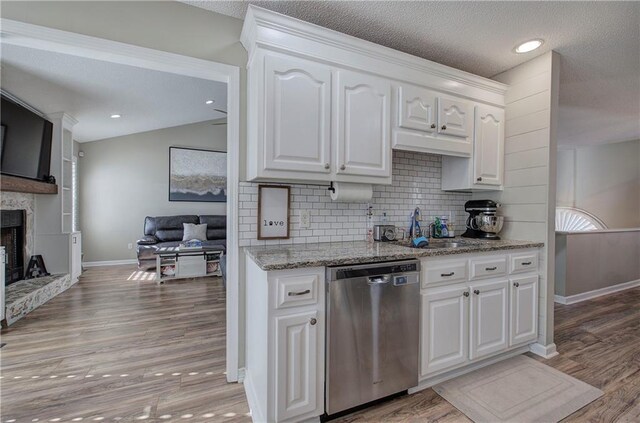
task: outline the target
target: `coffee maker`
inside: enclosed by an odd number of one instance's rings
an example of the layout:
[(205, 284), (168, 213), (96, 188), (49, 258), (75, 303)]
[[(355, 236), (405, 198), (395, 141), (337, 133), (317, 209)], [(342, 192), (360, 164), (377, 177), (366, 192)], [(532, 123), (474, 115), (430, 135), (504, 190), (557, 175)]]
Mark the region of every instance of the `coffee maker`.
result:
[(466, 222), (466, 230), (462, 237), (492, 240), (500, 240), (498, 234), (502, 228), (504, 220), (503, 216), (497, 216), (497, 211), (501, 205), (491, 200), (473, 200), (465, 202), (465, 210), (469, 215)]

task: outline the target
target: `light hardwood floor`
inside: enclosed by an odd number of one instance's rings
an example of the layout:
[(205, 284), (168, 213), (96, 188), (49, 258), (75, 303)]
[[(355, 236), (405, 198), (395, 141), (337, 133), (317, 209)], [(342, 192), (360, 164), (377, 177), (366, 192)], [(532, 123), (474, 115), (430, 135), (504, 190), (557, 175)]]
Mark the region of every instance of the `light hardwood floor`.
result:
[(225, 295), (220, 277), (170, 282), (158, 287), (153, 280), (154, 273), (138, 272), (133, 265), (87, 269), (78, 284), (33, 312), (2, 333), (2, 341), (8, 344), (0, 350), (1, 378), (1, 420), (21, 422), (77, 421), (92, 422), (166, 421), (201, 422), (208, 421), (251, 421), (242, 385), (225, 383)]
[[(153, 273), (139, 273), (131, 266), (88, 269), (78, 284), (2, 333), (2, 342), (9, 344), (0, 350), (1, 377), (0, 384), (1, 421), (32, 422), (111, 421), (132, 422), (189, 422), (250, 421), (242, 384), (226, 384), (224, 372), (225, 322), (224, 291), (218, 278), (178, 281), (159, 287), (152, 281)], [(640, 288), (569, 306), (556, 305), (556, 342), (561, 356), (548, 360), (530, 356), (604, 390), (605, 396), (565, 419), (569, 422), (640, 422)], [(469, 422), (466, 417), (429, 389), (410, 396), (405, 396), (336, 420), (342, 422)]]

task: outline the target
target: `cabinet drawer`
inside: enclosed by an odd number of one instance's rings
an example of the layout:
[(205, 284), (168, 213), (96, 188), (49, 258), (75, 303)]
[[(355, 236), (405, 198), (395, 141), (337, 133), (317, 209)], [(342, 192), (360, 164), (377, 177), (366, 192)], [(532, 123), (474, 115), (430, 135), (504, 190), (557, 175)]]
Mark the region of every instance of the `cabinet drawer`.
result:
[(521, 273), (531, 271), (538, 271), (538, 252), (528, 252), (530, 253), (516, 254), (511, 255), (510, 260), (510, 273)]
[(320, 278), (318, 274), (306, 274), (304, 275), (278, 276), (275, 281), (276, 285), (275, 309), (316, 304), (318, 300), (318, 291), (320, 282)]
[(471, 260), (470, 271), (470, 279), (473, 280), (489, 277), (506, 275), (507, 271), (507, 260), (506, 256), (500, 256), (496, 257), (489, 257), (474, 259)]
[(436, 261), (429, 261), (424, 264), (422, 275), (422, 286), (425, 287), (445, 283), (466, 281), (468, 277), (467, 264), (467, 260), (458, 260), (454, 261), (444, 261), (440, 262)]

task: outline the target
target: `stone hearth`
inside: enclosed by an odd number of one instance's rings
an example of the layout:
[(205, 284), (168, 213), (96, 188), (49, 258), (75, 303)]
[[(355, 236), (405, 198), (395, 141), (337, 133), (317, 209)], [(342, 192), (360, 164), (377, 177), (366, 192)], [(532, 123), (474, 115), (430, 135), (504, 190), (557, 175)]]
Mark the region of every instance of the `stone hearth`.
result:
[(73, 285), (69, 274), (63, 275), (52, 275), (44, 277), (19, 281), (6, 287), (5, 298), (5, 320), (1, 323), (4, 327), (9, 326), (25, 316), (29, 313), (69, 288)]

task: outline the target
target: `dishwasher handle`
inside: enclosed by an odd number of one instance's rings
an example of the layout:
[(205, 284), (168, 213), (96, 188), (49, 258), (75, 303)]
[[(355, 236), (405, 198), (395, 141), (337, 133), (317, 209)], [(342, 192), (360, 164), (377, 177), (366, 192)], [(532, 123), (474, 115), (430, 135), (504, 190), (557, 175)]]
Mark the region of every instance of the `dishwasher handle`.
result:
[(379, 276), (376, 276), (368, 277), (366, 282), (370, 285), (378, 285), (385, 284), (390, 282), (390, 277), (387, 275), (383, 275)]

